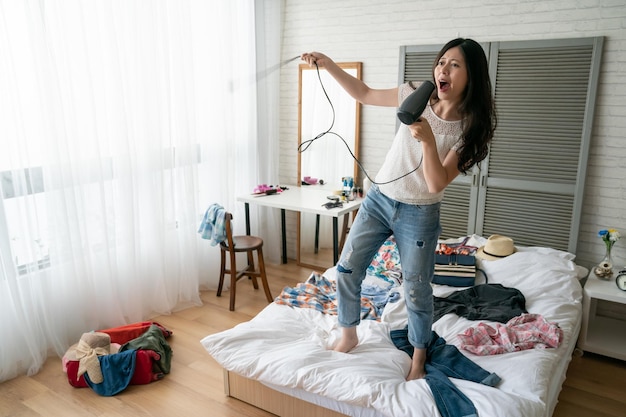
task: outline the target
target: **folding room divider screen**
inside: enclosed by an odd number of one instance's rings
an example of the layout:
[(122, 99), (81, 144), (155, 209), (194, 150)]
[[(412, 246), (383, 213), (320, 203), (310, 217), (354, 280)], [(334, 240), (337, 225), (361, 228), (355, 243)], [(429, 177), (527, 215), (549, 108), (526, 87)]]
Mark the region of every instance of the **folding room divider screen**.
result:
[[(604, 37), (589, 38), (521, 41), (481, 43), (488, 57), (498, 116), (498, 124), (488, 158), (466, 176), (459, 176), (447, 189), (442, 205), (441, 218), (444, 238), (461, 236), (474, 233), (485, 236), (496, 233), (511, 236), (517, 244), (547, 246), (575, 253), (582, 207), (582, 199)], [(422, 45), (400, 47), (399, 82), (432, 79), (432, 64), (442, 45)]]

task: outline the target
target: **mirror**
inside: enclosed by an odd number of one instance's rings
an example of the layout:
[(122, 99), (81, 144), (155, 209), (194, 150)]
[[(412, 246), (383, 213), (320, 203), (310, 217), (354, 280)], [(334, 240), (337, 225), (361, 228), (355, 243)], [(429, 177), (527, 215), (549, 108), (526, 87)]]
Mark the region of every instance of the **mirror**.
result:
[[(342, 177), (350, 176), (357, 181), (358, 167), (351, 153), (358, 159), (359, 156), (360, 114), (360, 104), (349, 95), (325, 70), (300, 64), (299, 69), (299, 84), (298, 177), (297, 182), (300, 186), (322, 188), (328, 191), (329, 195), (342, 188)], [(299, 265), (322, 269), (322, 271), (333, 266), (332, 217), (301, 213), (298, 216), (297, 251), (297, 261)], [(362, 62), (337, 63), (344, 71), (361, 80)], [(339, 218), (339, 231), (345, 230), (350, 219)], [(310, 185), (302, 184), (306, 177), (318, 180), (316, 184)]]

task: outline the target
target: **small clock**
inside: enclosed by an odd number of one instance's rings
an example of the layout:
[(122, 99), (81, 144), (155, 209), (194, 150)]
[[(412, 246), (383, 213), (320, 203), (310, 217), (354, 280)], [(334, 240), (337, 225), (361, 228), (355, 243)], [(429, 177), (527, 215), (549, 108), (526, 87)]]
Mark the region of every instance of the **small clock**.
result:
[(616, 283), (617, 287), (621, 290), (626, 291), (626, 268), (619, 271), (616, 278)]

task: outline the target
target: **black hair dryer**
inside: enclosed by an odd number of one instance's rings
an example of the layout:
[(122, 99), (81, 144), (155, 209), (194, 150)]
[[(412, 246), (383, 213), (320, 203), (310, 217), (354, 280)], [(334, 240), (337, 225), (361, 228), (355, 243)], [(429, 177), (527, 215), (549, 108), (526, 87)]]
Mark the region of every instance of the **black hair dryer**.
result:
[(410, 125), (418, 121), (426, 106), (436, 86), (430, 81), (424, 81), (419, 87), (404, 100), (397, 111), (397, 115), (401, 122), (406, 125)]

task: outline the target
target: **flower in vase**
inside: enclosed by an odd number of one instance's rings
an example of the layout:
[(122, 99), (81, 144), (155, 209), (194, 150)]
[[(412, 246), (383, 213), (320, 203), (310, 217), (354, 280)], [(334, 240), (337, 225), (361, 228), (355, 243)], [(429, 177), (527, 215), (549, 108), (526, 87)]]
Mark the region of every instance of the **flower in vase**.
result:
[(606, 254), (603, 260), (595, 267), (594, 272), (597, 277), (603, 279), (609, 279), (613, 274), (613, 265), (611, 257), (611, 250), (614, 244), (619, 240), (621, 236), (619, 232), (615, 229), (603, 229), (598, 232), (598, 236), (601, 238), (605, 245), (606, 249)]
[(603, 229), (598, 232), (599, 237), (601, 237), (601, 238), (605, 244), (607, 250), (610, 250), (615, 243), (619, 240), (621, 236), (619, 232), (615, 229)]

